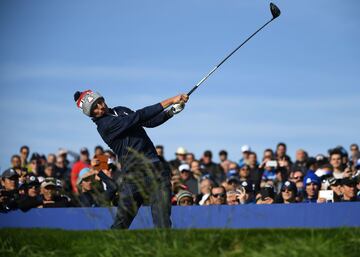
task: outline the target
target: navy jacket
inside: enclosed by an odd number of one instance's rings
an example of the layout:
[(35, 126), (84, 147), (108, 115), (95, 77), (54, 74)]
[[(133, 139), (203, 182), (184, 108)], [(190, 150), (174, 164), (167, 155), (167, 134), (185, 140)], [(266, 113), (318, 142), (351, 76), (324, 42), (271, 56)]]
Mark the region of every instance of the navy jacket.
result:
[(159, 126), (169, 119), (171, 115), (163, 109), (162, 105), (159, 103), (138, 110), (134, 112), (128, 108), (120, 106), (110, 109), (108, 113), (99, 118), (93, 118), (93, 121), (97, 124), (97, 129), (102, 138), (109, 147), (116, 153), (123, 168), (126, 168), (127, 161), (131, 161), (131, 156), (133, 150), (144, 155), (146, 157), (153, 162), (159, 161), (154, 145), (148, 136), (143, 127), (147, 127), (149, 128)]

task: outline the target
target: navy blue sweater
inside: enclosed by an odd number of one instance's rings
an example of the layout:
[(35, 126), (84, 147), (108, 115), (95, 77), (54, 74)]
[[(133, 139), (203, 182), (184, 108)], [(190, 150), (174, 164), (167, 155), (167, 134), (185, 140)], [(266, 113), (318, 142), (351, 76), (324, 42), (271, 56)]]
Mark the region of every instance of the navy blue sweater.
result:
[(153, 162), (159, 161), (154, 145), (148, 136), (143, 127), (147, 127), (149, 128), (159, 126), (168, 120), (171, 116), (168, 112), (164, 111), (163, 106), (159, 103), (138, 110), (134, 112), (128, 108), (121, 106), (110, 109), (108, 113), (99, 118), (93, 118), (93, 121), (97, 124), (97, 129), (102, 138), (109, 147), (116, 153), (123, 168), (126, 168), (127, 161), (131, 161), (132, 150), (142, 154)]

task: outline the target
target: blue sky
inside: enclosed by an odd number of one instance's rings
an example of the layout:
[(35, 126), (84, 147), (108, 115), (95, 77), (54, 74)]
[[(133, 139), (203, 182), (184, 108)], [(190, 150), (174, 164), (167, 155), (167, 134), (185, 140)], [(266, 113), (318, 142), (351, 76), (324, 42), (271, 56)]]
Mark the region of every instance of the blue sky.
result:
[[(158, 102), (173, 95), (190, 90), (210, 69), (259, 27), (271, 18), (267, 1), (101, 1), (0, 1), (0, 106), (2, 113), (0, 160), (0, 170), (7, 168), (12, 154), (17, 153), (21, 145), (28, 144), (32, 151), (43, 153), (56, 152), (60, 146), (77, 151), (84, 145), (91, 149), (98, 144), (104, 145), (93, 123), (74, 106), (73, 93), (77, 90), (93, 89), (103, 94), (110, 106), (123, 105), (136, 109)], [(282, 11), (281, 16), (243, 47), (195, 92), (182, 113), (159, 128), (147, 130), (154, 143), (165, 145), (166, 157), (170, 159), (178, 146), (183, 146), (198, 156), (208, 148), (216, 153), (222, 149), (228, 149), (231, 159), (238, 160), (241, 145), (248, 144), (259, 154), (267, 147), (273, 148), (281, 140), (288, 144), (289, 154), (293, 157), (296, 149), (303, 148), (311, 154), (324, 153), (330, 148), (340, 144), (347, 148), (353, 142), (360, 143), (359, 121), (360, 77), (360, 1), (320, 0), (316, 1), (275, 1)]]

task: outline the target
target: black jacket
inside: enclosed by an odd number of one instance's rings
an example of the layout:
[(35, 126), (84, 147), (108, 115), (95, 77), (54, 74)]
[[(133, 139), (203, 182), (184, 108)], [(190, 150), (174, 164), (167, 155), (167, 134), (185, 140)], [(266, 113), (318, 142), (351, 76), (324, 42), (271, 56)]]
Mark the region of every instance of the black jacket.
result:
[(161, 125), (172, 116), (164, 110), (160, 103), (157, 104), (152, 105), (136, 111), (135, 112), (125, 107), (119, 106), (109, 110), (109, 112), (100, 118), (93, 118), (93, 121), (97, 124), (97, 129), (102, 138), (105, 142), (117, 155), (122, 166), (126, 168), (126, 163), (131, 161), (133, 150), (142, 154), (153, 162), (159, 161), (154, 145), (143, 128), (144, 127), (155, 127)]

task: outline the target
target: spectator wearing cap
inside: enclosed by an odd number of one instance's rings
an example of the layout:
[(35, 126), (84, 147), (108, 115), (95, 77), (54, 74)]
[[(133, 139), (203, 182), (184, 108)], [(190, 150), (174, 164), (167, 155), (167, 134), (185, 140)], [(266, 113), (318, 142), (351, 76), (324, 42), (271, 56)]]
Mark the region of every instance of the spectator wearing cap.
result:
[(18, 180), (19, 176), (14, 169), (10, 168), (10, 169), (5, 170), (2, 175), (1, 180), (2, 189), (0, 191), (0, 211), (2, 212), (6, 212), (8, 211), (17, 209), (17, 202), (19, 198), (18, 189)]
[(43, 201), (42, 197), (40, 194), (40, 183), (36, 176), (32, 175), (30, 175), (27, 179), (25, 185), (26, 190), (26, 194), (19, 199), (18, 204), (19, 209), (23, 211), (27, 211), (31, 209), (32, 208), (36, 208), (42, 205)]
[(219, 153), (220, 164), (224, 172), (226, 173), (230, 170), (230, 166), (232, 162), (229, 160), (228, 159), (228, 152), (224, 150), (221, 150)]
[(194, 204), (193, 196), (191, 192), (189, 191), (184, 190), (180, 190), (176, 195), (177, 203), (178, 206), (190, 206)]
[(219, 164), (213, 162), (212, 159), (212, 153), (210, 150), (206, 150), (203, 154), (202, 158), (201, 159), (201, 163), (204, 168), (205, 173), (209, 173), (210, 175), (219, 186), (224, 180), (225, 182), (226, 177), (224, 172)]
[(304, 194), (304, 198), (303, 202), (308, 203), (316, 203), (318, 198), (318, 194), (320, 189), (321, 183), (320, 178), (313, 173), (312, 172), (308, 172), (308, 173), (304, 178), (304, 190), (305, 188)]
[(21, 167), (24, 168), (28, 169), (28, 159), (30, 151), (29, 147), (25, 145), (20, 148)]
[(226, 191), (224, 187), (222, 186), (217, 186), (219, 187), (215, 187), (211, 188), (210, 193), (210, 204), (213, 205), (226, 205)]
[(251, 151), (251, 147), (248, 145), (243, 145), (241, 148), (242, 157), (239, 161), (238, 163), (239, 167), (241, 167), (245, 164), (248, 164), (248, 160), (249, 154)]
[(275, 200), (275, 194), (273, 186), (269, 185), (266, 185), (260, 189), (260, 191), (259, 195), (258, 195), (256, 200), (256, 204), (273, 204)]
[(348, 202), (357, 201), (357, 182), (355, 179), (351, 178), (343, 178), (341, 182), (341, 187), (342, 197), (341, 202)]
[(94, 171), (93, 171), (86, 167), (81, 170), (78, 177), (77, 182), (78, 187), (79, 185), (79, 193), (80, 191), (79, 199), (80, 205), (83, 207), (97, 207), (101, 205), (99, 203), (95, 196), (92, 183), (93, 183), (95, 174)]
[(176, 158), (174, 159), (169, 162), (172, 170), (174, 169), (178, 169), (178, 167), (182, 164), (186, 162), (186, 160), (187, 150), (183, 147), (178, 147), (175, 153)]
[(292, 166), (292, 170), (299, 170), (303, 172), (304, 173), (306, 173), (307, 170), (306, 163), (307, 165), (308, 155), (306, 151), (302, 149), (298, 149), (296, 152), (296, 159), (293, 165)]
[(74, 163), (74, 164), (71, 171), (71, 180), (72, 192), (77, 193), (79, 193), (77, 186), (78, 177), (81, 170), (82, 170), (85, 168), (89, 168), (90, 166), (90, 162), (89, 153), (88, 149), (84, 147), (85, 148), (81, 148), (80, 153), (80, 160)]
[(329, 189), (333, 191), (333, 193), (334, 199), (333, 197), (334, 202), (338, 202), (341, 201), (342, 197), (341, 184), (341, 179), (336, 179), (333, 177), (332, 177), (328, 179), (329, 187)]
[(41, 184), (41, 193), (43, 198), (42, 205), (43, 208), (56, 208), (69, 207), (67, 202), (60, 198), (56, 197), (57, 196), (56, 189), (56, 181), (54, 178), (48, 177), (50, 178), (45, 178), (45, 179)]
[(285, 181), (281, 188), (281, 191), (276, 198), (276, 203), (286, 203), (284, 204), (296, 203), (297, 189), (296, 185), (294, 182), (287, 180), (289, 181)]
[(230, 170), (226, 175), (227, 177), (226, 182), (223, 183), (224, 188), (225, 186), (226, 191), (235, 191), (238, 187), (240, 185), (240, 181), (239, 174), (237, 170)]
[(181, 183), (187, 186), (188, 190), (193, 194), (195, 194), (195, 195), (199, 193), (199, 183), (197, 179), (195, 178), (194, 177), (190, 169), (190, 166), (187, 164), (181, 164), (179, 167), (180, 176), (181, 180)]
[(255, 203), (254, 188), (254, 184), (249, 180), (245, 181), (243, 181), (241, 182), (238, 190), (236, 190), (238, 194), (238, 197), (240, 204), (248, 204)]

